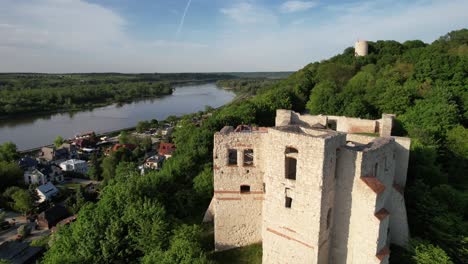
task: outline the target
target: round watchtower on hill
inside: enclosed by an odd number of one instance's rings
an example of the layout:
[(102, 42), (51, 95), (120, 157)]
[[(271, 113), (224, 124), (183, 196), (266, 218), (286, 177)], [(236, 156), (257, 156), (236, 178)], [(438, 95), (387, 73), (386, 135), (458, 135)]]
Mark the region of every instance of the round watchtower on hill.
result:
[(368, 55), (368, 45), (367, 41), (363, 40), (358, 40), (355, 44), (355, 56), (364, 56)]

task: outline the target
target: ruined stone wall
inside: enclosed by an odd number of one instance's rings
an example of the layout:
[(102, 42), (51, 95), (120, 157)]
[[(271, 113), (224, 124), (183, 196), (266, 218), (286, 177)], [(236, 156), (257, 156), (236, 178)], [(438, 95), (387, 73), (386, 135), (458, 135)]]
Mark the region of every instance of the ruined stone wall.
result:
[(352, 197), (352, 205), (351, 209), (349, 250), (347, 259), (348, 263), (388, 263), (389, 253), (389, 242), (387, 237), (389, 225), (389, 216), (391, 208), (391, 199), (393, 190), (392, 186), (394, 176), (395, 164), (393, 158), (394, 146), (393, 139), (389, 138), (378, 138), (372, 142), (371, 146), (363, 150), (359, 149), (357, 163), (356, 167), (358, 168), (353, 186)]
[(318, 263), (329, 263), (329, 259), (335, 210), (335, 200), (336, 192), (342, 191), (336, 188), (337, 156), (340, 146), (346, 144), (346, 134), (337, 134), (325, 139), (325, 146), (323, 154), (324, 158), (324, 162), (323, 166), (324, 170), (323, 175), (323, 182), (321, 187), (322, 191), (320, 224), (319, 245), (318, 251), (319, 255), (318, 259)]
[(290, 124), (291, 123), (293, 111), (289, 110), (279, 109), (276, 112), (275, 122), (275, 126), (285, 126)]
[[(334, 131), (310, 128), (315, 124), (336, 122), (337, 131), (355, 133), (387, 133), (391, 130), (392, 116), (384, 117), (380, 120), (369, 120), (331, 116), (303, 116), (288, 110), (277, 110), (276, 127), (268, 129), (267, 133), (251, 132), (236, 132), (231, 128), (224, 128), (215, 135), (214, 160), (214, 197), (211, 205), (214, 213), (215, 231), (215, 250), (222, 250), (263, 241), (263, 263), (389, 263), (389, 241), (403, 246), (408, 241), (408, 230), (403, 192), (408, 164), (410, 139), (394, 137), (375, 137), (362, 135), (338, 133)], [(296, 179), (286, 179), (286, 157), (296, 159)], [(243, 151), (247, 149), (254, 149), (254, 162), (249, 166), (243, 164)], [(228, 149), (237, 149), (237, 165), (228, 165)], [(240, 192), (241, 185), (250, 186), (250, 192)], [(286, 153), (288, 146), (295, 151)], [(289, 209), (285, 200), (292, 201)]]
[(342, 146), (337, 154), (336, 177), (336, 186), (333, 223), (332, 240), (330, 254), (330, 263), (335, 263), (339, 264), (344, 263), (352, 263), (347, 261), (349, 248), (348, 248), (350, 237), (349, 233), (351, 225), (350, 220), (351, 216), (352, 198), (351, 193), (352, 195), (353, 185), (355, 181), (355, 176), (357, 172), (356, 164), (357, 164), (358, 153)]
[(374, 133), (378, 132), (378, 122), (374, 120), (369, 120), (356, 118), (340, 117), (339, 117), (337, 121), (337, 131), (349, 133)]
[(401, 246), (405, 246), (409, 239), (409, 231), (404, 196), (404, 189), (406, 182), (409, 159), (409, 154), (411, 141), (410, 138), (398, 137), (394, 137), (395, 141), (395, 174), (393, 188), (392, 203), (390, 219), (390, 226), (391, 242)]
[(383, 114), (382, 117), (383, 118), (379, 120), (379, 128), (380, 136), (383, 137), (387, 137), (391, 136), (393, 126), (394, 118), (395, 120), (395, 115), (393, 114)]
[[(214, 220), (215, 230), (215, 250), (221, 250), (248, 245), (254, 243), (261, 242), (262, 207), (263, 197), (263, 174), (260, 162), (263, 158), (261, 154), (261, 144), (263, 137), (266, 133), (238, 133), (232, 132), (227, 134), (219, 133), (215, 134), (214, 151), (214, 208), (215, 216)], [(243, 151), (247, 149), (253, 149), (254, 156), (253, 165), (247, 166), (243, 165)], [(228, 165), (228, 149), (237, 149), (237, 165)], [(241, 193), (241, 185), (249, 186), (251, 191)]]
[[(296, 133), (289, 133), (270, 129), (268, 138), (264, 145), (265, 152), (269, 153), (268, 164), (265, 168), (265, 179), (266, 191), (263, 212), (263, 263), (317, 263), (318, 256), (321, 210), (321, 202), (322, 192), (320, 186), (322, 186), (324, 170), (324, 139)], [(285, 179), (285, 147), (293, 147), (297, 149), (297, 176), (296, 180)], [(291, 208), (285, 208), (286, 194), (293, 199)]]
[(402, 137), (392, 137), (394, 138), (396, 143), (395, 150), (396, 167), (395, 176), (395, 182), (403, 188), (406, 184), (407, 173), (408, 167), (410, 150), (411, 140), (410, 138)]

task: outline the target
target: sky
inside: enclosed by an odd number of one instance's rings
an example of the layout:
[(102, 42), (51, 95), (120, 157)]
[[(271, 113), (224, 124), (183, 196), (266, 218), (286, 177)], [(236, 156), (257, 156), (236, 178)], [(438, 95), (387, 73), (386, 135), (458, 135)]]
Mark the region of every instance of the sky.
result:
[(323, 60), (340, 53), (359, 39), (372, 40), (394, 40), (401, 41), (419, 39), (429, 43), (450, 31), (468, 27), (468, 0), (341, 0), (296, 1), (284, 0), (0, 0), (0, 72), (48, 72), (53, 73), (76, 72), (199, 72), (264, 71), (295, 71), (311, 62)]

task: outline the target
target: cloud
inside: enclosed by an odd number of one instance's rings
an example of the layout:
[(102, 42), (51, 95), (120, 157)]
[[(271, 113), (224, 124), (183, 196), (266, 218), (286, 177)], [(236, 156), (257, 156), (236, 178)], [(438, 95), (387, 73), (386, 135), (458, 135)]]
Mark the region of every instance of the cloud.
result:
[[(313, 61), (325, 59), (341, 52), (358, 38), (370, 40), (389, 39), (400, 41), (419, 39), (430, 42), (449, 31), (466, 27), (468, 23), (466, 12), (468, 4), (467, 0), (454, 0), (449, 2), (440, 0), (424, 0), (410, 3), (403, 1), (380, 0), (355, 3), (320, 6), (321, 17), (284, 15), (276, 6), (261, 6), (259, 1), (235, 0), (223, 8), (213, 7), (214, 17), (207, 17), (213, 13), (207, 12), (202, 14), (212, 25), (203, 28), (203, 33), (186, 34), (180, 39), (173, 34), (179, 23), (178, 17), (167, 31), (167, 36), (160, 32), (153, 38), (151, 25), (136, 25), (149, 33), (142, 39), (132, 35), (132, 21), (113, 9), (81, 0), (0, 0), (0, 72), (24, 71), (41, 72), (169, 72), (257, 71), (296, 70)], [(199, 28), (186, 26), (188, 33)], [(197, 9), (191, 9), (195, 17)], [(433, 19), (441, 16), (445, 19)], [(190, 40), (187, 35), (194, 35)]]
[(269, 24), (276, 23), (277, 17), (270, 11), (268, 9), (245, 2), (241, 2), (230, 7), (220, 9), (220, 12), (239, 24)]
[(316, 6), (317, 6), (317, 2), (311, 1), (287, 1), (283, 3), (280, 8), (281, 11), (287, 13), (291, 13), (309, 10), (310, 9)]
[[(328, 9), (326, 17), (316, 21), (308, 19), (304, 24), (294, 23), (293, 19), (290, 26), (284, 26), (275, 30), (270, 30), (267, 24), (247, 34), (227, 34), (221, 37), (224, 41), (218, 45), (222, 48), (218, 51), (225, 64), (229, 66), (229, 71), (239, 71), (252, 70), (256, 71), (289, 70), (299, 69), (311, 62), (325, 59), (342, 52), (346, 48), (352, 46), (358, 38), (366, 39), (371, 41), (384, 40), (396, 40), (401, 42), (413, 39), (420, 39), (426, 42), (431, 42), (440, 36), (450, 31), (465, 28), (468, 22), (465, 10), (468, 10), (468, 2), (460, 0), (451, 2), (441, 1), (420, 1), (409, 4), (400, 2), (396, 3), (385, 0), (378, 0), (345, 6), (337, 5)], [(444, 20), (435, 20), (435, 16), (444, 17)]]
[(182, 71), (181, 65), (188, 64), (197, 59), (200, 51), (206, 48), (206, 44), (187, 41), (176, 41), (164, 39), (155, 39), (139, 40), (128, 33), (128, 21), (118, 13), (108, 8), (81, 0), (30, 0), (26, 1), (2, 0), (0, 7), (0, 72), (24, 71), (29, 72), (95, 72), (110, 71), (133, 72)]

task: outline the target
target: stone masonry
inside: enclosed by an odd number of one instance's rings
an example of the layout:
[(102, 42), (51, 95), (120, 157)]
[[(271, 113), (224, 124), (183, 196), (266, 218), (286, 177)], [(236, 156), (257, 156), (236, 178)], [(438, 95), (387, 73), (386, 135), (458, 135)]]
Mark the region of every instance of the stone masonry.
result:
[(388, 263), (390, 242), (402, 246), (407, 243), (409, 234), (403, 192), (405, 185), (409, 154), (410, 139), (391, 136), (394, 116), (385, 114), (378, 120), (368, 120), (335, 116), (321, 116), (301, 115), (288, 110), (277, 110), (275, 127), (263, 128), (244, 126), (224, 128), (214, 136), (214, 196), (204, 220), (214, 219), (216, 250), (224, 250), (262, 242), (264, 263)]

